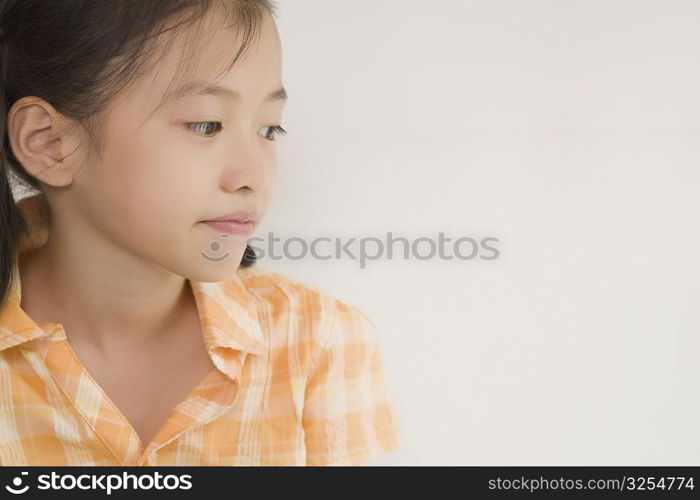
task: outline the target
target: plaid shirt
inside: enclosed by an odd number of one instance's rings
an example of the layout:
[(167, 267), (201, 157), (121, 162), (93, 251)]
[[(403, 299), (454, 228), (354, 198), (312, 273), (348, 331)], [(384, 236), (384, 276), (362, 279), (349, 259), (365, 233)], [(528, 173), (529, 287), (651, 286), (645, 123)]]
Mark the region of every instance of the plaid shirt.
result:
[(360, 309), (326, 295), (322, 291), (259, 267), (239, 268), (234, 277), (218, 282), (189, 281), (195, 296), (204, 343), (216, 368), (174, 408), (151, 442), (144, 446), (128, 421), (91, 376), (72, 349), (60, 323), (36, 323), (22, 310), (17, 254), (45, 243), (48, 233), (45, 196), (40, 193), (17, 202), (31, 226), (30, 236), (22, 240), (14, 261), (12, 289), (0, 310), (0, 465), (13, 466), (36, 465), (155, 466), (178, 465), (326, 465), (359, 464), (400, 445), (396, 416), (385, 382), (376, 326)]

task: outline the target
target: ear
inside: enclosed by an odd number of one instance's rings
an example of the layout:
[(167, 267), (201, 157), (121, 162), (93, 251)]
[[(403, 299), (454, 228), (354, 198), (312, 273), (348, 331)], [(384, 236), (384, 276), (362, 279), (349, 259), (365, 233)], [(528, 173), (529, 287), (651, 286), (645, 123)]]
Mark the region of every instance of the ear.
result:
[(72, 154), (77, 148), (77, 141), (69, 131), (69, 121), (55, 110), (53, 106), (43, 99), (33, 97), (23, 97), (14, 103), (8, 114), (8, 136), (14, 155), (29, 174), (46, 184), (53, 186), (65, 186), (70, 185), (81, 166), (79, 155)]

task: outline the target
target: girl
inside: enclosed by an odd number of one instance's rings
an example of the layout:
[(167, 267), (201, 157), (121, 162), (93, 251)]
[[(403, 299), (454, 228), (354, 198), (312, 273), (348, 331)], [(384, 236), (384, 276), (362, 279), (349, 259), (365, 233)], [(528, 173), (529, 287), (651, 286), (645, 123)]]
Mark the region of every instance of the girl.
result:
[[(287, 94), (281, 82), (281, 46), (274, 20), (276, 6), (269, 0), (111, 0), (107, 3), (95, 0), (13, 0), (0, 2), (0, 131), (3, 135), (0, 178), (0, 465), (292, 465), (357, 464), (398, 446), (397, 421), (386, 390), (375, 325), (362, 311), (319, 290), (257, 266), (245, 240), (259, 224), (270, 202), (276, 167), (275, 136), (285, 132), (280, 123)], [(13, 182), (36, 193), (16, 200)]]

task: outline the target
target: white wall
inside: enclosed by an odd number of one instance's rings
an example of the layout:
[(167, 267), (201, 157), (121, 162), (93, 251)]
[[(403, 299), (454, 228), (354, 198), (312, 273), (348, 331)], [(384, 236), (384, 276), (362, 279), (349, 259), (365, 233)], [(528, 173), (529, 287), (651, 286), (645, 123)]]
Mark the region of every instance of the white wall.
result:
[(262, 265), (306, 281), (364, 309), (380, 327), (387, 375), (399, 414), (403, 446), (373, 463), (440, 465), (647, 465), (700, 463), (699, 341), (700, 239), (698, 227), (700, 171), (700, 3), (690, 0), (460, 0), (295, 0), (280, 3), (278, 22), (284, 48), (284, 82), (290, 96), (283, 123), (289, 134), (279, 139), (279, 176), (275, 203), (257, 235), (318, 237), (405, 236), (498, 237), (499, 259), (461, 261), (381, 259), (362, 269), (352, 260), (260, 261)]

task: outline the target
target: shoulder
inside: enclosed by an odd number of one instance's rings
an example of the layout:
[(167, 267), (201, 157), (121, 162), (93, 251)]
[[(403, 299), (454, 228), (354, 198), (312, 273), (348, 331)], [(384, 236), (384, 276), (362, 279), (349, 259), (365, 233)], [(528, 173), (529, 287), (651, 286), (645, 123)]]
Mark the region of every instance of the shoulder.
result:
[(257, 264), (250, 267), (238, 269), (237, 273), (247, 290), (258, 298), (263, 315), (266, 321), (281, 327), (296, 330), (318, 348), (330, 343), (332, 334), (340, 343), (358, 341), (372, 341), (375, 334), (375, 324), (360, 307), (338, 298), (321, 288), (295, 278), (272, 271)]

